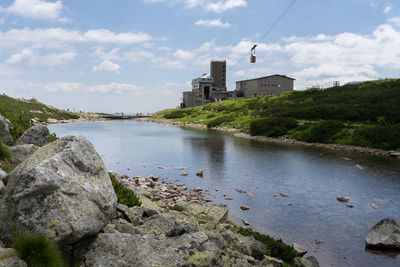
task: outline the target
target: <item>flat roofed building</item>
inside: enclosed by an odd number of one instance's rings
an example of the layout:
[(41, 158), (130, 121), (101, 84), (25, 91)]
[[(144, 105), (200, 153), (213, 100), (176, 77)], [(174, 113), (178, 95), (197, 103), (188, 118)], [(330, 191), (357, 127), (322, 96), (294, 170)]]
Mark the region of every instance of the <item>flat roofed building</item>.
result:
[(225, 60), (223, 61), (211, 61), (210, 66), (210, 75), (214, 78), (215, 84), (214, 83), (215, 88), (226, 89), (226, 62)]
[(277, 74), (275, 75), (267, 76), (258, 78), (240, 81), (236, 81), (236, 94), (238, 97), (249, 98), (257, 96), (279, 96), (282, 92), (293, 91), (294, 87), (294, 78), (286, 77), (288, 76), (282, 75)]

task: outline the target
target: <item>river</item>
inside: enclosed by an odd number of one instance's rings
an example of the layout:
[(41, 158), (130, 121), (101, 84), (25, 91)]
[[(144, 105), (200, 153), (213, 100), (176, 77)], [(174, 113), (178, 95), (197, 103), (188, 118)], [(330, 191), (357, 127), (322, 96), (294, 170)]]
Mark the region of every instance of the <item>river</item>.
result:
[[(127, 120), (123, 121), (100, 121), (52, 125), (48, 128), (60, 137), (74, 133), (81, 133), (91, 142), (102, 157), (108, 169), (122, 174), (145, 177), (152, 174), (167, 178), (171, 181), (178, 179), (190, 188), (197, 186), (210, 190), (216, 196), (207, 196), (216, 203), (228, 204), (230, 219), (242, 226), (242, 219), (247, 220), (255, 230), (283, 240), (287, 243), (296, 242), (309, 250), (308, 255), (314, 255), (323, 266), (400, 266), (400, 256), (393, 254), (380, 255), (365, 250), (365, 239), (370, 228), (383, 218), (391, 217), (400, 222), (400, 160), (384, 157), (282, 144), (272, 144), (234, 137), (217, 131), (190, 129), (142, 121)], [(339, 195), (349, 197), (352, 209), (335, 199)], [(172, 169), (179, 166), (187, 167), (189, 175), (185, 177), (180, 176), (181, 171)], [(194, 174), (204, 168), (204, 179)], [(244, 211), (239, 208), (243, 205), (250, 206), (249, 210)], [(238, 188), (247, 192), (242, 194), (234, 190)], [(229, 201), (224, 199), (224, 194), (234, 199)], [(324, 243), (316, 244), (315, 239), (321, 239)], [(375, 204), (379, 209), (372, 208), (371, 203)], [(289, 194), (283, 198), (280, 193)]]

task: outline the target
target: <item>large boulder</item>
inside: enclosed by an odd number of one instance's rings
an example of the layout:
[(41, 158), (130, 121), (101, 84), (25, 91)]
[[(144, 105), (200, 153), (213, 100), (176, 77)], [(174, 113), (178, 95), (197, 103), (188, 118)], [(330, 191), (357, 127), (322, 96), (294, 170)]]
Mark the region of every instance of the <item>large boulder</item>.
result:
[(46, 145), (46, 144), (50, 143), (50, 133), (47, 127), (45, 126), (32, 126), (16, 141), (15, 145), (31, 144), (35, 145), (39, 147)]
[(400, 227), (398, 223), (394, 219), (390, 218), (385, 218), (372, 227), (366, 239), (366, 246), (370, 248), (381, 249), (400, 249)]
[(60, 139), (41, 148), (15, 168), (6, 178), (6, 185), (3, 198), (0, 199), (0, 237), (6, 242), (12, 242), (11, 231), (24, 230), (43, 235), (55, 241), (62, 247), (72, 244), (87, 236), (97, 234), (116, 214), (116, 196), (106, 169), (102, 160), (90, 142), (80, 135), (72, 135)]
[(5, 144), (10, 145), (11, 145), (13, 141), (9, 131), (9, 127), (11, 127), (11, 122), (7, 119), (0, 115), (0, 140), (2, 140)]
[(10, 150), (12, 154), (12, 160), (14, 160), (16, 162), (22, 162), (39, 149), (39, 147), (35, 145), (31, 144), (25, 144), (23, 145), (18, 145), (10, 147)]
[(177, 237), (171, 238), (161, 235), (156, 237), (151, 235), (138, 235), (124, 234), (118, 232), (114, 233), (101, 233), (82, 255), (80, 259), (81, 265), (86, 266), (184, 266), (221, 266), (222, 260), (221, 254), (216, 245), (212, 243), (204, 232), (199, 232), (187, 234)]

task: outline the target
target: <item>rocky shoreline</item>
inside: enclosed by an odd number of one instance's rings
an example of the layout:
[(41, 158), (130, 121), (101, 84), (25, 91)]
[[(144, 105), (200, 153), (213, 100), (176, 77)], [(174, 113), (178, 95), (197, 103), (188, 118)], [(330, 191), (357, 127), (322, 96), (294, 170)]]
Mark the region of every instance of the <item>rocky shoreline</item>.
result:
[[(400, 159), (400, 152), (396, 151), (387, 151), (383, 150), (364, 147), (359, 147), (355, 146), (334, 144), (312, 143), (305, 142), (287, 138), (274, 138), (262, 136), (252, 136), (248, 134), (241, 132), (240, 129), (225, 127), (218, 127), (209, 128), (211, 129), (227, 133), (233, 136), (253, 140), (272, 143), (281, 144), (299, 145), (309, 147), (319, 148), (340, 151), (356, 152), (358, 153), (388, 157)], [(204, 124), (181, 122), (165, 120), (149, 119), (145, 118), (139, 120), (150, 120), (151, 122), (184, 127), (192, 128), (207, 129), (207, 126)]]

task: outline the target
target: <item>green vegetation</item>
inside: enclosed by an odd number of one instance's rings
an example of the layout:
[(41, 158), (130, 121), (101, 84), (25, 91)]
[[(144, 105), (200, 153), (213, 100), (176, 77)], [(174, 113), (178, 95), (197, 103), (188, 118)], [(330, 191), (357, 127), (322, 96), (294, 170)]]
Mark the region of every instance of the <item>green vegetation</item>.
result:
[(3, 159), (11, 158), (11, 152), (5, 144), (0, 140), (0, 160), (5, 160)]
[(182, 212), (185, 208), (183, 206), (177, 205), (173, 205), (175, 206), (169, 206), (167, 207), (171, 210), (174, 210), (180, 212)]
[(0, 95), (0, 114), (9, 119), (13, 125), (10, 132), (15, 142), (31, 125), (31, 119), (36, 118), (38, 121), (43, 122), (47, 121), (48, 118), (53, 118), (58, 120), (69, 119), (75, 119), (79, 118), (79, 115), (75, 113), (64, 111), (51, 107), (39, 102), (35, 99), (27, 100), (20, 100), (9, 97), (5, 95)]
[(56, 244), (42, 236), (29, 233), (25, 232), (22, 232), (16, 235), (15, 242), (11, 245), (17, 252), (19, 257), (25, 261), (29, 267), (61, 267), (65, 265), (60, 251)]
[(116, 194), (118, 202), (125, 205), (129, 207), (137, 206), (141, 206), (141, 202), (139, 198), (132, 190), (130, 190), (124, 186), (121, 182), (119, 182), (111, 172), (109, 172), (109, 176), (110, 178)]
[(176, 121), (205, 124), (209, 127), (223, 126), (237, 128), (246, 133), (253, 135), (261, 135), (273, 137), (288, 137), (302, 141), (364, 146), (389, 150), (400, 150), (399, 138), (400, 132), (400, 79), (387, 79), (353, 85), (346, 85), (322, 90), (314, 88), (303, 91), (297, 91), (287, 92), (275, 97), (257, 97), (249, 99), (232, 100), (212, 103), (202, 106), (183, 109), (172, 109), (159, 112), (154, 115), (156, 119), (169, 119)]
[(266, 250), (266, 255), (274, 257), (279, 258), (288, 263), (292, 263), (297, 254), (293, 247), (285, 244), (281, 239), (277, 240), (269, 236), (261, 234), (252, 230), (253, 229), (240, 227), (237, 229), (238, 233), (244, 236), (253, 236), (257, 240), (263, 243)]

